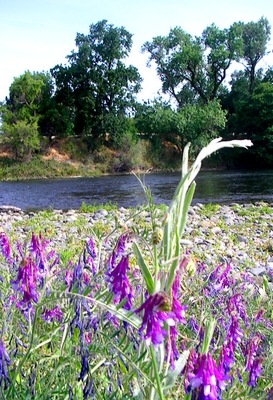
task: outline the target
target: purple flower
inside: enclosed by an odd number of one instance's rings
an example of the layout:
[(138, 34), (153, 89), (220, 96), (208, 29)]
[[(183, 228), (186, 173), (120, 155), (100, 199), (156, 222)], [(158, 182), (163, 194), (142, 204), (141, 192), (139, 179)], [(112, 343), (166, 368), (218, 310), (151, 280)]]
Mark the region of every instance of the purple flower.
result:
[(108, 271), (111, 272), (112, 270), (117, 264), (119, 258), (125, 256), (127, 250), (128, 244), (131, 238), (131, 235), (128, 233), (124, 233), (126, 234), (121, 235), (109, 259), (108, 264)]
[(233, 278), (229, 276), (229, 274), (231, 270), (232, 269), (231, 264), (227, 264), (227, 265), (223, 271), (222, 272), (223, 267), (222, 263), (216, 267), (216, 268), (212, 273), (210, 276), (210, 281), (212, 281), (212, 286), (214, 291), (218, 291), (224, 289), (224, 288), (228, 288), (234, 283), (234, 279)]
[[(178, 299), (180, 286), (180, 271), (177, 271), (172, 287), (172, 299), (171, 310), (173, 319), (175, 323), (179, 323), (186, 324), (185, 314), (185, 310), (187, 309), (187, 306), (182, 306)], [(170, 329), (169, 339), (167, 345), (167, 350), (170, 360), (172, 368), (174, 368), (174, 360), (178, 360), (179, 354), (176, 343), (177, 342), (178, 332), (175, 326), (173, 324)]]
[(96, 274), (97, 270), (97, 268), (95, 260), (97, 256), (97, 250), (93, 238), (90, 238), (86, 243), (86, 245), (83, 254), (83, 259), (85, 266), (86, 267), (91, 266), (91, 270), (94, 276)]
[(63, 313), (59, 306), (57, 306), (51, 309), (46, 309), (43, 314), (43, 317), (46, 322), (53, 322), (54, 320), (59, 322), (61, 321), (63, 317)]
[(209, 354), (205, 354), (199, 355), (197, 361), (189, 379), (189, 385), (187, 388), (188, 393), (192, 392), (192, 398), (200, 400), (217, 400), (219, 397), (219, 395), (226, 385), (225, 381), (227, 378), (220, 370), (217, 366), (212, 356), (208, 353)]
[(261, 337), (257, 335), (250, 340), (246, 349), (246, 370), (249, 371), (249, 378), (248, 385), (253, 387), (257, 385), (257, 380), (260, 375), (261, 375), (262, 369), (262, 360), (260, 357), (256, 357), (258, 348), (261, 341)]
[(248, 385), (253, 387), (257, 386), (257, 379), (261, 376), (262, 372), (262, 358), (255, 358), (253, 362), (249, 371), (249, 376)]
[(119, 304), (122, 300), (126, 299), (126, 303), (124, 304), (124, 308), (128, 309), (128, 310), (132, 308), (132, 304), (133, 292), (132, 287), (129, 281), (127, 276), (127, 272), (129, 269), (129, 256), (122, 256), (118, 264), (112, 271), (108, 276), (109, 276), (110, 285), (111, 289), (114, 294), (114, 301)]
[(238, 313), (239, 315), (245, 323), (247, 325), (249, 325), (247, 313), (246, 312), (244, 303), (243, 298), (241, 294), (237, 293), (230, 298), (228, 302), (228, 311), (231, 315), (235, 313)]
[[(175, 326), (174, 316), (175, 317), (174, 313), (170, 311), (171, 307), (170, 301), (167, 296), (164, 292), (159, 292), (149, 296), (146, 300), (139, 308), (134, 311), (137, 313), (143, 311), (144, 313), (141, 326), (139, 331), (145, 340), (147, 345), (150, 345), (151, 343), (156, 346), (161, 344), (167, 335), (167, 332), (164, 328), (164, 322), (170, 326)], [(145, 332), (143, 336), (144, 330)]]
[(5, 257), (8, 262), (12, 262), (11, 249), (8, 237), (6, 235), (4, 232), (0, 232), (0, 243), (1, 251), (4, 257)]
[(45, 276), (53, 267), (59, 260), (60, 259), (56, 256), (54, 251), (52, 251), (46, 252), (48, 244), (51, 242), (47, 240), (41, 235), (37, 236), (36, 237), (33, 233), (32, 235), (30, 247), (30, 253), (38, 269), (41, 276), (43, 275)]
[(38, 291), (37, 284), (39, 271), (31, 258), (27, 257), (28, 258), (23, 259), (19, 268), (16, 280), (11, 280), (11, 284), (13, 289), (22, 293), (24, 298), (16, 304), (18, 308), (24, 308), (26, 305), (28, 308), (32, 308), (32, 302), (37, 303), (40, 295)]
[(172, 287), (172, 303), (171, 310), (174, 314), (177, 321), (184, 324), (186, 323), (185, 314), (185, 312), (187, 308), (187, 306), (182, 306), (179, 300), (178, 300), (180, 285), (180, 272), (178, 271), (174, 280)]
[(0, 385), (3, 379), (9, 382), (8, 369), (9, 364), (10, 366), (10, 358), (7, 352), (3, 341), (1, 339), (0, 342)]

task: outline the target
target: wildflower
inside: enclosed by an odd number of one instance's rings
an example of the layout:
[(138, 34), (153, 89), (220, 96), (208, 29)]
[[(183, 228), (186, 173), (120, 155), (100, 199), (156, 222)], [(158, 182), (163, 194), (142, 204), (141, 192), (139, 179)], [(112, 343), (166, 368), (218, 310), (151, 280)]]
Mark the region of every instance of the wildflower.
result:
[(124, 308), (128, 309), (132, 309), (132, 300), (133, 296), (132, 287), (129, 282), (127, 275), (127, 271), (129, 270), (129, 256), (122, 256), (122, 257), (118, 264), (112, 271), (109, 275), (111, 289), (114, 294), (114, 300), (118, 303), (125, 299), (126, 299), (126, 304), (125, 302)]
[(164, 323), (166, 323), (170, 326), (174, 326), (175, 324), (174, 318), (175, 316), (173, 312), (171, 312), (171, 306), (170, 301), (167, 296), (164, 292), (160, 292), (149, 296), (143, 304), (137, 309), (134, 311), (137, 313), (144, 311), (142, 322), (139, 332), (142, 334), (145, 329), (145, 333), (143, 336), (145, 340), (147, 345), (150, 345), (151, 343), (156, 346), (161, 344), (166, 336), (167, 332), (164, 328)]
[[(180, 271), (177, 271), (172, 287), (172, 298), (171, 311), (173, 315), (173, 318), (176, 323), (181, 323), (186, 324), (185, 314), (185, 310), (187, 309), (187, 306), (182, 306), (179, 300), (178, 300), (180, 284)], [(176, 343), (177, 342), (178, 332), (175, 326), (170, 326), (169, 340), (167, 344), (167, 351), (169, 355), (172, 368), (176, 367), (174, 366), (174, 360), (178, 360), (179, 354)]]
[(90, 264), (91, 268), (91, 272), (95, 275), (97, 271), (97, 267), (95, 261), (95, 260), (97, 256), (97, 252), (94, 240), (92, 239), (94, 238), (90, 238), (87, 242), (86, 240), (86, 245), (84, 249), (83, 255), (83, 259), (85, 267), (88, 268)]
[(260, 375), (261, 375), (262, 369), (262, 360), (260, 357), (256, 357), (258, 348), (261, 341), (261, 337), (257, 335), (250, 340), (246, 349), (246, 370), (249, 371), (249, 376), (248, 385), (253, 387), (257, 385), (257, 380)]
[(249, 371), (249, 376), (248, 385), (253, 387), (257, 386), (257, 379), (261, 376), (262, 370), (262, 358), (256, 358), (253, 362)]
[(8, 237), (6, 235), (4, 232), (0, 232), (0, 245), (3, 256), (5, 257), (7, 261), (11, 262), (12, 260), (11, 253), (11, 249)]
[(178, 299), (178, 294), (180, 286), (180, 274), (178, 270), (172, 286), (172, 303), (171, 310), (174, 314), (177, 321), (184, 324), (186, 323), (185, 315), (185, 311), (187, 308), (187, 306), (183, 306), (181, 305), (179, 300)]
[(205, 400), (215, 400), (219, 399), (219, 395), (226, 385), (225, 381), (226, 379), (225, 375), (221, 373), (214, 360), (210, 353), (199, 355), (197, 362), (195, 365), (194, 369), (191, 373), (191, 377), (189, 380), (189, 384), (187, 388), (187, 393), (192, 392), (192, 399)]
[(19, 268), (16, 280), (11, 280), (11, 284), (13, 289), (22, 293), (24, 298), (16, 304), (18, 308), (24, 308), (24, 305), (31, 309), (32, 305), (32, 302), (37, 303), (40, 295), (37, 289), (37, 282), (39, 278), (38, 274), (39, 274), (37, 267), (31, 258), (27, 257), (28, 258), (23, 259)]
[(63, 313), (59, 306), (57, 306), (51, 309), (46, 309), (43, 314), (43, 317), (45, 321), (49, 322), (53, 322), (54, 320), (59, 322), (62, 320), (63, 314)]
[(9, 382), (8, 369), (7, 367), (10, 365), (10, 358), (7, 352), (3, 341), (1, 339), (0, 341), (0, 385), (2, 381), (3, 380)]
[(30, 245), (31, 255), (39, 271), (41, 278), (46, 276), (48, 273), (59, 260), (59, 256), (56, 256), (55, 251), (51, 250), (53, 251), (46, 252), (48, 244), (50, 243), (50, 241), (45, 239), (42, 235), (36, 236), (32, 233), (31, 243)]
[(243, 298), (241, 294), (237, 293), (230, 298), (228, 302), (228, 312), (231, 314), (235, 313), (235, 312), (239, 314), (239, 315), (245, 323), (247, 325), (249, 325), (247, 313), (246, 312), (244, 303)]
[(223, 289), (228, 288), (234, 283), (234, 279), (233, 278), (229, 276), (231, 269), (232, 269), (231, 264), (227, 264), (226, 268), (222, 271), (223, 267), (222, 263), (216, 267), (216, 268), (210, 276), (210, 281), (212, 282), (212, 286), (214, 291), (218, 291)]
[(117, 262), (119, 258), (126, 255), (126, 252), (131, 235), (128, 233), (124, 233), (126, 234), (121, 235), (109, 259), (108, 264), (108, 271), (111, 272), (113, 268), (117, 265)]

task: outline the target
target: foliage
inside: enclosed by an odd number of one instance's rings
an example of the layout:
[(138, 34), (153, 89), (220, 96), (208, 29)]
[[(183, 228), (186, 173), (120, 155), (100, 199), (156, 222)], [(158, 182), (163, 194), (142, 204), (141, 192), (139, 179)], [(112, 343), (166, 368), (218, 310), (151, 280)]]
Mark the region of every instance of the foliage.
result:
[(26, 160), (30, 159), (32, 155), (35, 151), (40, 149), (40, 142), (38, 130), (38, 124), (36, 119), (34, 117), (30, 123), (25, 120), (19, 120), (14, 123), (10, 124), (4, 122), (2, 126), (2, 130), (4, 137), (4, 143), (8, 144), (15, 153), (16, 157), (21, 159)]
[(175, 146), (180, 155), (187, 142), (191, 142), (193, 149), (195, 153), (217, 135), (217, 131), (224, 128), (225, 124), (225, 115), (217, 101), (210, 102), (205, 105), (190, 104), (178, 110), (174, 110), (169, 106), (161, 102), (155, 101), (154, 103), (145, 105), (139, 109), (136, 115), (136, 126), (143, 135), (149, 138), (156, 148), (158, 147), (162, 149), (162, 143), (169, 142)]
[(243, 52), (242, 63), (244, 64), (247, 74), (249, 78), (249, 88), (251, 92), (253, 90), (256, 72), (257, 65), (267, 53), (267, 45), (270, 39), (271, 29), (269, 22), (266, 18), (262, 17), (258, 22), (238, 23), (238, 25), (242, 26)]
[[(154, 63), (162, 85), (162, 93), (170, 96), (169, 102), (156, 99), (140, 105), (135, 99), (141, 88), (142, 79), (136, 67), (127, 64), (132, 45), (132, 35), (123, 27), (116, 27), (104, 20), (91, 25), (87, 34), (77, 33), (75, 41), (76, 48), (67, 57), (67, 64), (54, 66), (50, 72), (33, 72), (27, 71), (12, 82), (8, 99), (0, 106), (1, 130), (3, 139), (10, 144), (18, 157), (31, 158), (34, 153), (43, 153), (57, 140), (61, 139), (69, 154), (77, 160), (98, 159), (104, 158), (105, 162), (99, 162), (97, 167), (104, 172), (109, 172), (144, 167), (150, 162), (157, 167), (176, 169), (182, 152), (187, 142), (192, 142), (191, 150), (193, 155), (213, 137), (221, 134), (225, 139), (250, 138), (255, 144), (255, 149), (251, 151), (251, 166), (272, 166), (271, 111), (270, 87), (273, 81), (272, 67), (259, 68), (259, 64), (268, 53), (271, 28), (267, 19), (263, 17), (255, 22), (236, 22), (224, 30), (213, 24), (205, 28), (200, 36), (192, 36), (179, 27), (172, 28), (167, 36), (158, 36), (144, 43), (142, 50), (148, 54), (148, 66)], [(249, 157), (243, 152), (232, 153), (226, 151), (209, 159), (210, 166), (249, 166)], [(227, 80), (232, 70), (229, 86)], [(81, 145), (73, 145), (77, 140)]]
[(97, 145), (104, 142), (105, 134), (109, 134), (111, 140), (117, 133), (122, 132), (122, 125), (126, 120), (126, 116), (134, 106), (134, 96), (140, 89), (140, 76), (136, 68), (132, 66), (126, 66), (123, 61), (129, 54), (132, 44), (132, 35), (123, 28), (117, 28), (103, 20), (95, 24), (90, 25), (89, 35), (77, 34), (75, 42), (78, 50), (67, 57), (69, 66), (56, 65), (51, 71), (56, 83), (56, 100), (58, 104), (64, 104), (69, 108), (74, 124), (75, 134), (86, 137), (91, 148), (95, 149)]
[(213, 24), (205, 29), (201, 37), (193, 37), (178, 27), (171, 29), (169, 35), (165, 37), (160, 36), (153, 38), (153, 42), (146, 42), (143, 46), (143, 51), (149, 52), (149, 63), (155, 62), (158, 74), (162, 82), (162, 90), (176, 100), (179, 109), (186, 103), (190, 92), (192, 100), (200, 98), (205, 103), (216, 98), (218, 91), (226, 76), (226, 71), (230, 66), (232, 61), (237, 60), (240, 54), (242, 45), (241, 32), (235, 24), (228, 29), (221, 30)]
[[(272, 310), (265, 305), (272, 303), (272, 291), (266, 276), (260, 284), (248, 271), (240, 271), (229, 263), (216, 265), (211, 269), (201, 262), (197, 262), (181, 245), (187, 220), (188, 209), (195, 189), (194, 181), (205, 157), (225, 147), (246, 147), (252, 144), (248, 141), (224, 142), (217, 138), (201, 151), (192, 166), (188, 167), (188, 145), (184, 152), (181, 177), (172, 202), (162, 218), (154, 204), (149, 189), (144, 187), (147, 195), (151, 229), (142, 231), (136, 225), (120, 233), (119, 221), (114, 222), (112, 234), (106, 232), (100, 237), (94, 232), (79, 248), (78, 257), (74, 257), (71, 246), (59, 256), (45, 237), (32, 233), (29, 244), (18, 242), (13, 244), (3, 231), (0, 236), (1, 289), (0, 384), (0, 395), (7, 400), (32, 398), (43, 399), (63, 399), (76, 398), (156, 400), (183, 398), (191, 400), (198, 398), (227, 399), (271, 398), (273, 373), (270, 356), (272, 349)], [(76, 227), (80, 229), (82, 223), (87, 223), (83, 217)], [(47, 213), (48, 219), (55, 216), (51, 213)], [(136, 218), (131, 215), (127, 221)]]

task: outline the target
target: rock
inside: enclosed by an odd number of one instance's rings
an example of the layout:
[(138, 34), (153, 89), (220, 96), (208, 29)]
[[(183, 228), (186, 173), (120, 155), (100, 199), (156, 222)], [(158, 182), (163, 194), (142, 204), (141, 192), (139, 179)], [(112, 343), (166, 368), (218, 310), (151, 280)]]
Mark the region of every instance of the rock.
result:
[(211, 230), (212, 233), (215, 234), (219, 234), (223, 231), (222, 230), (221, 228), (216, 226), (217, 227), (213, 227)]
[(182, 239), (180, 242), (181, 245), (184, 246), (182, 245), (187, 246), (192, 246), (193, 244), (194, 243), (190, 240), (186, 239)]
[(16, 212), (22, 212), (22, 209), (21, 208), (9, 205), (4, 205), (0, 206), (0, 212), (9, 212), (7, 211)]
[(241, 243), (247, 243), (248, 241), (249, 240), (245, 237), (241, 235), (237, 235), (237, 240)]
[(261, 266), (259, 267), (258, 265), (257, 267), (251, 268), (250, 267), (249, 272), (253, 274), (255, 276), (260, 276), (266, 274), (266, 268)]

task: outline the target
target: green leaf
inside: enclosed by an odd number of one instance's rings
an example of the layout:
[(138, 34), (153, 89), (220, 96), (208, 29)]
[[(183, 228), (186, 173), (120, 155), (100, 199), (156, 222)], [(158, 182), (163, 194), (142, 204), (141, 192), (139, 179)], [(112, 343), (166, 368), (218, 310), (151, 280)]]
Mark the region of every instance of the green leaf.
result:
[(164, 387), (164, 393), (167, 393), (174, 385), (177, 378), (178, 377), (185, 366), (188, 359), (190, 353), (189, 350), (185, 350), (179, 358), (175, 363), (175, 368), (173, 369), (170, 368), (167, 374), (164, 379), (165, 384)]
[(151, 294), (153, 293), (155, 288), (155, 284), (151, 274), (145, 261), (143, 257), (139, 248), (135, 242), (133, 245), (133, 248), (136, 256), (144, 279), (146, 284), (147, 289), (149, 294)]

